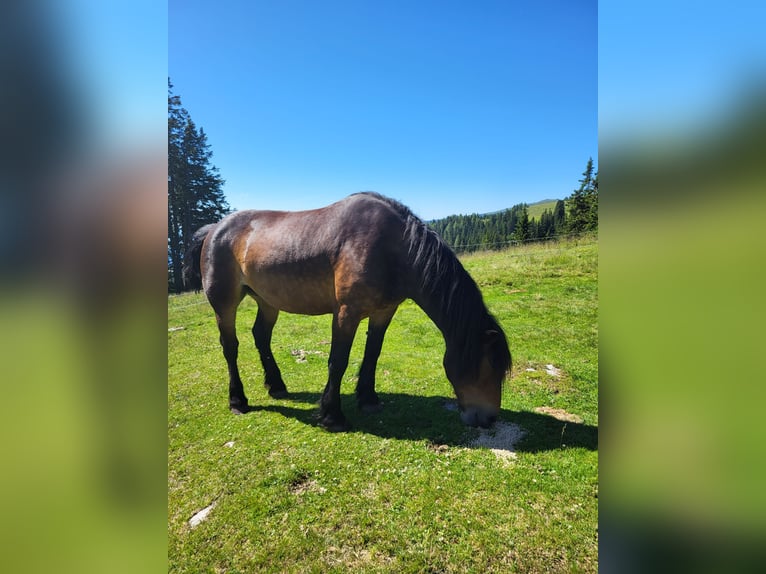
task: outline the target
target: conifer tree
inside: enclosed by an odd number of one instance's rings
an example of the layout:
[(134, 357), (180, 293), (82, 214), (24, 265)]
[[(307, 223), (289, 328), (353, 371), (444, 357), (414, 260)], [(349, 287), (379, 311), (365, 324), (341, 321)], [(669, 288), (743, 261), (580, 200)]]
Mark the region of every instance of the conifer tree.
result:
[(594, 201), (593, 161), (590, 157), (583, 173), (583, 179), (579, 180), (580, 186), (568, 199), (569, 209), (567, 230), (572, 233), (580, 233), (591, 229), (591, 207)]
[(203, 129), (198, 129), (188, 113), (183, 107), (179, 96), (172, 94), (172, 84), (169, 79), (168, 88), (168, 277), (169, 290), (178, 292), (183, 290), (183, 281), (181, 272), (183, 255), (195, 230), (204, 225), (219, 220), (230, 210), (222, 191), (224, 180), (220, 177), (218, 169), (210, 163), (212, 152)]
[(549, 209), (545, 209), (541, 215), (539, 223), (537, 229), (537, 238), (548, 238), (554, 235), (554, 218), (553, 214)]
[(598, 173), (596, 171), (588, 197), (589, 208), (588, 219), (588, 229), (594, 231), (598, 231)]
[(523, 204), (518, 217), (514, 234), (514, 239), (522, 242), (528, 240), (530, 237), (530, 225), (527, 208), (526, 204)]
[(183, 199), (183, 194), (185, 174), (183, 168), (181, 145), (186, 124), (189, 119), (188, 114), (181, 104), (180, 97), (172, 93), (173, 86), (169, 78), (168, 83), (168, 267), (169, 276), (168, 281), (169, 288), (175, 291), (180, 291), (182, 285), (181, 268), (180, 263), (182, 257), (183, 245), (180, 239), (182, 226), (180, 219), (181, 211), (178, 207)]
[(553, 224), (554, 234), (558, 235), (564, 233), (566, 229), (566, 215), (565, 202), (562, 200), (557, 200), (554, 208), (553, 215)]

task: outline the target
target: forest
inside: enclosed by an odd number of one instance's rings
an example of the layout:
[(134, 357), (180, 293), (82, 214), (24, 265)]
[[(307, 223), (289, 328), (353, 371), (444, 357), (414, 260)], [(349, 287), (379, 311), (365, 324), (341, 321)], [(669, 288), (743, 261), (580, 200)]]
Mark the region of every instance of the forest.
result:
[(521, 203), (503, 211), (488, 214), (454, 215), (428, 223), (457, 253), (503, 249), (510, 245), (565, 236), (598, 231), (598, 172), (594, 173), (593, 158), (588, 161), (579, 186), (571, 195), (564, 200), (558, 199), (553, 210), (545, 209), (539, 219), (530, 217), (528, 211), (529, 204)]

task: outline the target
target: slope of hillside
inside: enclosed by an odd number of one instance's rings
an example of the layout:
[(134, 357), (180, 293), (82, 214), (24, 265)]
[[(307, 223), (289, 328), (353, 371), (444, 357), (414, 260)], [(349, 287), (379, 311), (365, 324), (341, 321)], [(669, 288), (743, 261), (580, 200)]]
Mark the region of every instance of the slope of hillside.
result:
[(550, 210), (552, 213), (558, 200), (557, 199), (548, 199), (533, 203), (528, 205), (528, 215), (531, 221), (533, 219), (539, 220), (544, 210)]

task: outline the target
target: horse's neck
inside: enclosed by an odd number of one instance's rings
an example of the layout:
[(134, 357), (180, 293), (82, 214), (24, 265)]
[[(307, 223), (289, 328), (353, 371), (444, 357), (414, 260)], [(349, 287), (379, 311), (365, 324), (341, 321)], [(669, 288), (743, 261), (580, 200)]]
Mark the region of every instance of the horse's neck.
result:
[[(461, 274), (455, 279), (461, 282), (459, 291), (467, 300), (454, 301), (455, 293), (451, 294), (452, 300), (450, 300), (450, 286), (445, 284), (439, 285), (419, 285), (414, 289), (415, 293), (411, 298), (417, 303), (443, 334), (447, 346), (464, 344), (465, 329), (456, 328), (461, 319), (465, 321), (464, 309), (458, 309), (457, 305), (471, 305), (471, 299), (477, 298), (480, 302), (481, 296), (477, 288), (465, 271), (461, 269)], [(476, 314), (482, 312), (482, 304), (475, 309)]]
[(413, 299), (421, 308), (442, 333), (446, 340), (447, 334), (453, 331), (449, 328), (451, 324), (449, 320), (449, 316), (442, 307), (435, 297), (424, 296), (422, 293), (413, 297)]

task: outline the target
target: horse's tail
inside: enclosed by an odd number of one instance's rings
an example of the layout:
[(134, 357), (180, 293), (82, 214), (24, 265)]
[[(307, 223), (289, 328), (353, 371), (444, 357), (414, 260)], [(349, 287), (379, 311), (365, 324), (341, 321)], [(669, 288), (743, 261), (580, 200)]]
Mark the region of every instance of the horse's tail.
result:
[(198, 293), (202, 287), (201, 261), (200, 261), (202, 246), (205, 239), (218, 223), (212, 223), (199, 228), (193, 235), (192, 240), (185, 253), (183, 259), (182, 275), (185, 287), (193, 290)]

